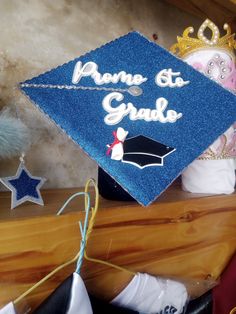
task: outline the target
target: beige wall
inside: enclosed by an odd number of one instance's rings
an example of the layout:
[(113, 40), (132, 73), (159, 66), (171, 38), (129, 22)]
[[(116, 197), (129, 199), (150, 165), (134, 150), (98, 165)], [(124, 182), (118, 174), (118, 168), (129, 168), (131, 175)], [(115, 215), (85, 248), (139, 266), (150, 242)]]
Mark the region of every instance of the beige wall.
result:
[[(82, 186), (87, 178), (91, 176), (96, 177), (96, 164), (92, 161), (50, 121), (44, 116), (15, 88), (17, 83), (76, 57), (109, 41), (132, 30), (138, 30), (151, 39), (154, 32), (158, 34), (158, 43), (167, 48), (175, 41), (176, 35), (182, 33), (183, 29), (191, 24), (199, 26), (202, 22), (195, 18), (179, 11), (160, 0), (42, 0), (0, 0), (0, 107), (7, 106), (18, 106), (20, 116), (30, 129), (32, 134), (33, 144), (26, 158), (27, 165), (33, 174), (46, 177), (47, 181), (44, 187), (59, 187)], [(12, 160), (0, 161), (0, 176), (7, 176), (15, 174), (18, 162), (17, 158)]]

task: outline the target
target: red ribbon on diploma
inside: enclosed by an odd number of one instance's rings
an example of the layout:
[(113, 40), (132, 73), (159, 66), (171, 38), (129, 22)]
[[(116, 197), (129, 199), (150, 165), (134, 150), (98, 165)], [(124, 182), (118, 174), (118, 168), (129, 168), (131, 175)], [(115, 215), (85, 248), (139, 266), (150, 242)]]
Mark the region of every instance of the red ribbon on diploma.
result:
[(123, 143), (123, 141), (120, 141), (117, 137), (117, 132), (115, 131), (113, 131), (114, 140), (112, 144), (108, 147), (108, 151), (107, 149), (106, 155), (109, 155), (111, 152), (114, 146), (120, 143)]

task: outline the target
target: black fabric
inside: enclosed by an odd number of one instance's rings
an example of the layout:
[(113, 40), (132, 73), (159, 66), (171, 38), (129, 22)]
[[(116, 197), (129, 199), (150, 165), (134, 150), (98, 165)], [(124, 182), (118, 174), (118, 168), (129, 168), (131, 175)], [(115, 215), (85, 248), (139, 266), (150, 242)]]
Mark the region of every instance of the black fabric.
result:
[(110, 200), (127, 201), (135, 201), (133, 197), (128, 193), (111, 177), (101, 168), (99, 166), (98, 171), (98, 186), (100, 195), (105, 198)]
[(212, 314), (212, 292), (210, 291), (200, 297), (194, 300), (190, 301), (187, 307), (186, 313), (184, 314)]
[(59, 285), (53, 293), (32, 313), (37, 314), (65, 314), (67, 309), (70, 298), (70, 292), (72, 284), (73, 276), (74, 275), (71, 275)]
[[(71, 275), (60, 284), (56, 289), (33, 313), (36, 314), (65, 314), (67, 310), (69, 304), (71, 287), (72, 285), (73, 275)], [(93, 314), (139, 314), (134, 311), (121, 308), (115, 306), (100, 300), (94, 297), (89, 295), (90, 300), (93, 311)]]
[(105, 302), (98, 299), (93, 296), (89, 295), (93, 311), (93, 314), (138, 314), (138, 312), (131, 310), (130, 310), (123, 308), (118, 307)]

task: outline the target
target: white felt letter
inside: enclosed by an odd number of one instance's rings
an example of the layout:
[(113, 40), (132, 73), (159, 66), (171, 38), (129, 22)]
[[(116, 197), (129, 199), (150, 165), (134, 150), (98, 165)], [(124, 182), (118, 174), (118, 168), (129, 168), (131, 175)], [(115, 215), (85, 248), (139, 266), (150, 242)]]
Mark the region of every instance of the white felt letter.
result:
[(81, 79), (83, 77), (90, 76), (95, 72), (97, 71), (97, 64), (93, 62), (89, 62), (85, 63), (82, 67), (82, 62), (80, 61), (78, 61), (75, 66), (73, 74), (72, 81), (73, 84), (77, 84)]
[(184, 81), (182, 77), (180, 77), (181, 73), (179, 72), (173, 72), (172, 69), (163, 69), (156, 75), (155, 80), (156, 84), (161, 87), (172, 87), (170, 88), (178, 87), (182, 87), (190, 83), (190, 81)]
[(126, 104), (123, 103), (118, 106), (115, 108), (114, 109), (111, 105), (112, 100), (121, 101), (122, 101), (124, 97), (121, 93), (117, 92), (113, 92), (104, 97), (102, 104), (104, 109), (104, 110), (108, 112), (104, 119), (104, 122), (109, 125), (114, 125), (118, 123), (122, 120), (124, 116), (128, 114), (129, 110), (129, 108), (127, 111), (127, 107)]

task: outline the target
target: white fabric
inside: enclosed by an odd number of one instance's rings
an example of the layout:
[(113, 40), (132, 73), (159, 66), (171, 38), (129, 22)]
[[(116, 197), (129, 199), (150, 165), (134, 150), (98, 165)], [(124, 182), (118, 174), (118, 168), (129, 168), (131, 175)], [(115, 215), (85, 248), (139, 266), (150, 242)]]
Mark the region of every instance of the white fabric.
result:
[[(184, 307), (186, 303), (188, 298), (187, 291), (184, 285), (176, 281), (171, 280), (167, 279), (163, 279), (146, 274), (138, 273), (132, 280), (128, 285), (117, 297), (113, 299), (111, 303), (116, 305), (137, 311), (140, 313), (151, 314), (156, 314), (162, 311), (168, 311), (178, 314), (182, 313)], [(173, 308), (177, 309), (175, 312)], [(172, 306), (172, 311), (170, 310)]]
[(0, 310), (0, 314), (16, 314), (13, 303), (11, 302), (9, 303), (1, 309)]
[(235, 167), (233, 159), (222, 159), (220, 160), (196, 160), (190, 164), (182, 174), (182, 186), (183, 190), (194, 193), (219, 194), (230, 194), (234, 192), (235, 180)]
[(73, 280), (71, 289), (71, 293), (69, 307), (66, 314), (91, 314), (93, 313), (91, 305), (88, 294), (82, 279), (79, 274), (75, 273), (73, 273)]

